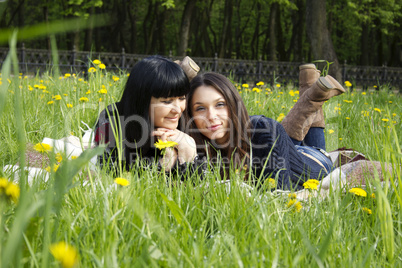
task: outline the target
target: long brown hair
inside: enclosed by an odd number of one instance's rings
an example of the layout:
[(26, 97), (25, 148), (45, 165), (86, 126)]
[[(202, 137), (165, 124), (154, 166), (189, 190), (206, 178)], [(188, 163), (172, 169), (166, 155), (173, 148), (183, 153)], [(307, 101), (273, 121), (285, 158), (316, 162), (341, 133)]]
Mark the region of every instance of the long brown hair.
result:
[[(248, 162), (250, 146), (249, 147), (250, 133), (250, 120), (244, 103), (232, 82), (224, 76), (220, 74), (211, 72), (200, 74), (191, 81), (190, 87), (190, 91), (187, 97), (187, 101), (186, 118), (188, 123), (187, 126), (188, 127), (187, 132), (193, 137), (197, 144), (197, 148), (201, 148), (208, 156), (217, 159), (219, 151), (222, 158), (228, 160), (232, 163), (234, 168), (241, 168)], [(223, 148), (218, 145), (200, 133), (195, 124), (193, 119), (192, 103), (194, 92), (201, 86), (210, 86), (217, 90), (225, 99), (229, 114), (229, 119), (231, 122), (230, 136), (231, 138), (227, 146)], [(225, 169), (228, 173), (230, 165), (226, 165)]]

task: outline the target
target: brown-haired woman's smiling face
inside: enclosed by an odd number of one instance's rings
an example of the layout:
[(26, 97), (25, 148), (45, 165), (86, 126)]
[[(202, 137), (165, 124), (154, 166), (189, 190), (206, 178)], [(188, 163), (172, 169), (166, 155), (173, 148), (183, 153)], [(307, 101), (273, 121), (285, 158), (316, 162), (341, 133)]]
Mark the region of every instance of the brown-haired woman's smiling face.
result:
[(191, 103), (191, 109), (194, 122), (201, 134), (219, 144), (224, 144), (227, 140), (229, 136), (229, 113), (226, 100), (223, 95), (218, 92), (214, 87), (204, 85), (197, 88), (194, 92)]

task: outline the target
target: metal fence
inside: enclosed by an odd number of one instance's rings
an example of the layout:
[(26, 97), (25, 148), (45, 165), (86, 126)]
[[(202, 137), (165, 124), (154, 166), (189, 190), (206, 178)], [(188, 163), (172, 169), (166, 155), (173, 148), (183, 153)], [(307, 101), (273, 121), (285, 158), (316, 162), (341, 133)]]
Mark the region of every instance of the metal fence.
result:
[[(233, 80), (251, 83), (262, 81), (271, 84), (279, 83), (284, 84), (290, 83), (297, 84), (299, 71), (298, 67), (302, 62), (277, 62), (258, 60), (223, 59), (218, 58), (215, 53), (215, 57), (192, 57), (200, 67), (202, 71), (212, 71), (220, 73), (233, 79)], [(129, 71), (135, 63), (149, 55), (127, 54), (126, 54), (123, 48), (121, 53), (103, 53), (70, 50), (72, 51), (58, 50), (59, 68), (62, 73), (86, 73), (91, 64), (91, 60), (99, 59), (107, 66), (107, 70), (112, 72)], [(402, 68), (396, 68), (384, 66), (380, 67), (376, 66), (353, 66), (345, 64), (342, 65), (342, 82), (346, 81), (350, 81), (354, 87), (359, 87), (365, 89), (372, 88), (375, 84), (377, 89), (385, 85), (391, 89), (396, 89), (402, 91)], [(19, 63), (19, 68), (22, 73), (29, 74), (41, 74), (53, 68), (51, 51), (43, 49), (28, 49), (23, 46), (17, 52)], [(0, 48), (0, 64), (2, 64), (8, 54), (9, 48)], [(166, 57), (176, 60), (180, 58), (170, 55)]]

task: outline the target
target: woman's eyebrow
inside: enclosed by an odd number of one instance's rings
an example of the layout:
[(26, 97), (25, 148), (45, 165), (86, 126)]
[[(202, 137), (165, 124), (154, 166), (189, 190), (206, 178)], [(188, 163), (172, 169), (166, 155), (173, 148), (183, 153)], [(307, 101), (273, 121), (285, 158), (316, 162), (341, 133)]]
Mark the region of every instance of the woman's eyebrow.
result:
[[(211, 102), (217, 102), (223, 100), (224, 102), (224, 98), (219, 97), (219, 98), (216, 99)], [(193, 105), (193, 106), (199, 104), (203, 104), (203, 102), (195, 102)]]

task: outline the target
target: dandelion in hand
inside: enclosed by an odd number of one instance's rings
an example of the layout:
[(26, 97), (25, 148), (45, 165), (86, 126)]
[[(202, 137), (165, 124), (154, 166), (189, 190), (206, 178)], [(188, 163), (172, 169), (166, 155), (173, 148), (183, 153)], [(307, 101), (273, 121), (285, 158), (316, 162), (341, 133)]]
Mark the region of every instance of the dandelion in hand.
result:
[(161, 150), (166, 148), (173, 147), (177, 145), (179, 144), (177, 142), (169, 141), (165, 141), (165, 142), (161, 140), (158, 140), (154, 145), (157, 149)]

